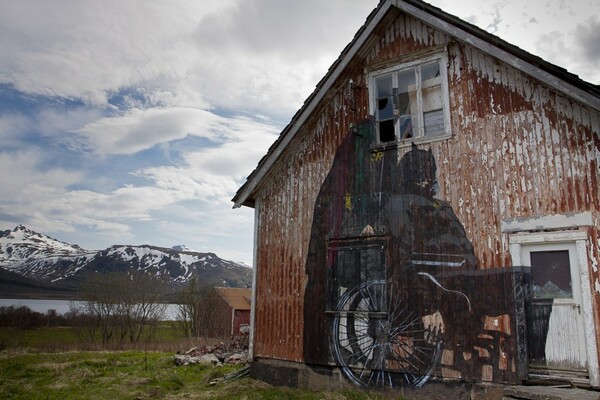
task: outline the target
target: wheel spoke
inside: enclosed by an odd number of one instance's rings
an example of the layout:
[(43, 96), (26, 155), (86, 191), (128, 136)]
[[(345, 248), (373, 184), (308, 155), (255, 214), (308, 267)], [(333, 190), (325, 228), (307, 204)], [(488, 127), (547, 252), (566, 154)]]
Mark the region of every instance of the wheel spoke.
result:
[[(348, 379), (358, 384), (366, 386), (393, 386), (393, 377), (391, 372), (403, 373), (403, 380), (409, 385), (421, 386), (427, 379), (437, 359), (435, 355), (440, 348), (428, 338), (421, 317), (410, 308), (411, 304), (407, 294), (397, 292), (386, 295), (386, 283), (382, 280), (364, 283), (345, 292), (339, 301), (338, 310), (344, 310), (350, 314), (335, 317), (332, 344), (334, 348), (333, 354), (336, 361)], [(387, 309), (387, 317), (380, 313)]]

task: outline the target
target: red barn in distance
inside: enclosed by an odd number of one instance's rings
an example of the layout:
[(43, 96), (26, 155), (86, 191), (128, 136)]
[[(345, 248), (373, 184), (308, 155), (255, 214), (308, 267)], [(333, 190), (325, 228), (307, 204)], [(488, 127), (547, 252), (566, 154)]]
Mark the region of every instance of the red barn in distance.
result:
[(221, 300), (214, 303), (219, 308), (213, 311), (225, 314), (229, 316), (227, 319), (223, 318), (224, 323), (219, 326), (214, 328), (219, 330), (219, 336), (236, 336), (240, 334), (240, 329), (245, 326), (249, 326), (250, 322), (251, 288), (238, 288), (216, 287), (215, 290)]

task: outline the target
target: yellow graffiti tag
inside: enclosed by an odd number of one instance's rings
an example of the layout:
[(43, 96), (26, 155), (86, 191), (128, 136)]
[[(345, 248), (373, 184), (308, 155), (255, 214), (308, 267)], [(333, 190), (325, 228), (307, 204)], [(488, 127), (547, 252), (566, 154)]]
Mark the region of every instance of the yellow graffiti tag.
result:
[(371, 157), (372, 161), (377, 162), (383, 159), (383, 152), (381, 151), (377, 151), (373, 153), (372, 153)]

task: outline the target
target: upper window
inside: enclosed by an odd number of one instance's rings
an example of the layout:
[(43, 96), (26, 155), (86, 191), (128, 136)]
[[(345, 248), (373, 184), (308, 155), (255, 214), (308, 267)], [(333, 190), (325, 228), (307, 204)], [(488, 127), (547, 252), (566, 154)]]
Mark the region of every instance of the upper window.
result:
[(450, 135), (448, 97), (445, 57), (439, 57), (406, 64), (400, 66), (371, 74), (371, 90), (372, 106), (376, 120), (379, 142), (383, 143), (401, 141), (410, 141), (420, 138), (433, 138)]

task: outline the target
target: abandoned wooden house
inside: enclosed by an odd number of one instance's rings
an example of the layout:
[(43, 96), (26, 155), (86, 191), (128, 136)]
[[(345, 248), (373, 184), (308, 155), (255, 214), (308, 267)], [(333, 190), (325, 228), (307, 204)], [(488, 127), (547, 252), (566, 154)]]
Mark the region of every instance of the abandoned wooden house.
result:
[(251, 327), (252, 375), (268, 380), (303, 386), (312, 378), (370, 386), (422, 385), (431, 380), (516, 383), (538, 379), (563, 379), (599, 388), (600, 267), (600, 89), (574, 75), (420, 0), (382, 0), (233, 198), (234, 205), (255, 208), (254, 280)]
[(247, 329), (249, 329), (250, 319), (251, 300), (252, 294), (251, 289), (247, 288), (214, 287), (203, 300), (203, 304), (206, 308), (200, 322), (206, 325), (204, 332), (210, 337), (219, 337), (223, 338), (240, 335)]

